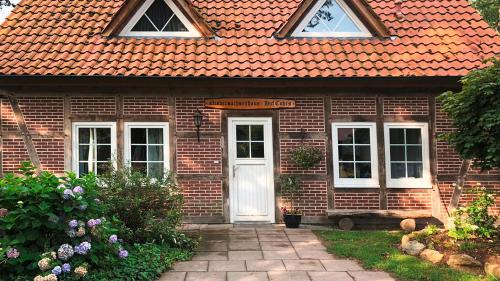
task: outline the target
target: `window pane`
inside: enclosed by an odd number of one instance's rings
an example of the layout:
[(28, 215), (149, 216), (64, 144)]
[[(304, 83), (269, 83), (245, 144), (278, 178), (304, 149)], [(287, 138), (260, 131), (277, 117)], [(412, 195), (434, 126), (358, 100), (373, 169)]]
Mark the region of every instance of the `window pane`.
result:
[(356, 178), (371, 178), (371, 164), (367, 163), (356, 163)]
[(354, 129), (355, 133), (354, 132), (355, 138), (355, 143), (358, 144), (369, 144), (370, 142), (370, 130), (367, 128), (360, 128), (362, 129), (357, 128), (359, 129)]
[(356, 154), (356, 161), (371, 161), (370, 146), (355, 146)]
[(79, 163), (79, 176), (81, 176), (89, 173), (89, 169), (87, 168), (89, 168), (88, 163)]
[(252, 158), (264, 158), (264, 143), (262, 142), (252, 142), (251, 144), (251, 148)]
[(163, 31), (168, 32), (184, 32), (189, 31), (176, 15), (170, 21), (165, 27), (163, 30)]
[(249, 143), (247, 142), (241, 142), (237, 143), (237, 158), (249, 158), (250, 154), (249, 147)]
[(306, 26), (303, 30), (303, 32), (359, 32), (360, 30), (352, 20), (346, 13), (338, 4), (335, 0), (326, 0), (322, 7), (318, 11)]
[(163, 144), (163, 129), (161, 128), (149, 128), (148, 131), (148, 144)]
[(146, 129), (144, 128), (131, 128), (130, 133), (131, 131), (131, 143), (134, 144), (146, 144)]
[(146, 146), (144, 145), (132, 145), (131, 148), (131, 161), (145, 161), (147, 160), (146, 155)]
[(264, 126), (262, 125), (252, 125), (251, 128), (251, 140), (259, 141), (263, 141), (264, 139)]
[(353, 147), (351, 146), (347, 146), (341, 145), (343, 146), (338, 146), (339, 154), (339, 161), (352, 161), (354, 160), (353, 155)]
[(339, 163), (339, 172), (340, 178), (354, 178), (354, 164), (352, 163)]
[(421, 136), (421, 130), (419, 129), (406, 129), (406, 143), (409, 144), (420, 144), (422, 143)]
[(97, 148), (97, 161), (109, 161), (111, 158), (111, 146), (109, 145), (98, 145)]
[(145, 17), (147, 16), (142, 16), (139, 20), (131, 30), (132, 31), (136, 31), (140, 32), (143, 31), (150, 32), (154, 32), (158, 30), (154, 27), (154, 25)]
[(353, 142), (353, 129), (349, 128), (339, 128), (337, 132), (338, 132), (338, 143), (341, 144), (352, 144)]
[(420, 146), (407, 146), (407, 160), (410, 161), (422, 161), (422, 147)]
[(408, 168), (408, 177), (417, 178), (422, 178), (423, 171), (423, 167), (422, 163), (409, 163), (407, 164)]
[(405, 147), (403, 146), (390, 146), (390, 160), (393, 161), (405, 161)]
[(249, 140), (249, 126), (247, 125), (237, 125), (236, 128), (236, 139), (239, 140), (245, 140), (243, 141)]
[(404, 129), (397, 129), (391, 128), (390, 130), (389, 128), (390, 136), (390, 144), (404, 144)]
[(397, 179), (398, 178), (404, 178), (406, 177), (405, 168), (405, 164), (403, 163), (391, 163), (391, 178)]
[(168, 20), (172, 17), (173, 13), (173, 12), (165, 2), (164, 0), (155, 0), (151, 6), (150, 6), (146, 12), (146, 14), (158, 29), (162, 29), (165, 24), (167, 24)]
[(95, 159), (88, 159), (91, 146), (87, 145), (80, 145), (79, 148), (79, 158), (78, 160), (82, 161), (93, 160)]
[(80, 128), (78, 129), (78, 133), (79, 143), (82, 144), (89, 144), (90, 142), (90, 129), (88, 128)]
[(109, 128), (96, 128), (97, 139), (97, 143), (102, 144), (111, 144), (111, 129)]
[(148, 149), (148, 161), (163, 161), (163, 146), (159, 146), (155, 145), (156, 146), (149, 146)]
[(149, 177), (158, 178), (162, 178), (164, 170), (163, 169), (163, 163), (149, 163), (148, 168), (148, 175)]
[(146, 174), (147, 166), (147, 164), (146, 163), (142, 163), (132, 162), (131, 165), (132, 170), (134, 171), (138, 171), (143, 173)]
[(97, 167), (97, 171), (96, 169), (98, 175), (101, 175), (107, 173), (109, 170), (109, 165), (106, 161), (106, 163), (96, 163)]

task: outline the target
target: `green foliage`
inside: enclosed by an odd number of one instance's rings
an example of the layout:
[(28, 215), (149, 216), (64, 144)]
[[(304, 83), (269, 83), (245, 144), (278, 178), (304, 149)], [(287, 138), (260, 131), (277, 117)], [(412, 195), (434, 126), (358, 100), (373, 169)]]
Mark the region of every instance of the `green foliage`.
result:
[[(0, 248), (0, 273), (9, 280), (15, 280), (15, 276), (22, 274), (29, 276), (33, 276), (40, 273), (39, 262), (44, 257), (48, 268), (43, 270), (46, 276), (54, 266), (70, 263), (73, 268), (82, 265), (89, 267), (95, 266), (99, 260), (108, 255), (116, 256), (118, 249), (118, 244), (108, 245), (107, 238), (115, 231), (110, 221), (102, 217), (104, 213), (101, 206), (98, 202), (95, 177), (89, 176), (78, 179), (71, 173), (63, 177), (58, 177), (48, 172), (42, 172), (37, 176), (32, 165), (28, 163), (23, 163), (20, 175), (8, 174), (0, 180)], [(76, 254), (67, 261), (63, 261), (50, 252), (56, 252), (62, 244), (68, 244), (72, 247), (79, 246), (84, 241), (91, 242), (91, 250), (86, 254)], [(18, 257), (9, 257), (8, 252), (15, 250), (19, 253)], [(91, 218), (93, 222), (99, 220), (98, 224), (92, 227), (86, 224)], [(78, 225), (71, 229), (68, 222), (74, 220)]]
[(282, 208), (282, 212), (288, 214), (300, 214), (299, 210), (294, 208), (294, 198), (300, 196), (300, 182), (298, 178), (296, 176), (292, 175), (282, 175), (280, 178), (281, 192), (281, 194), (285, 200), (285, 198), (289, 199), (290, 203), (290, 209), (286, 209), (286, 207)]
[(145, 244), (134, 244), (130, 251), (128, 258), (119, 263), (113, 259), (101, 260), (101, 269), (92, 272), (83, 280), (88, 281), (123, 281), (121, 280), (146, 281), (155, 280), (165, 271), (170, 268), (173, 262), (177, 260), (188, 260), (193, 253), (187, 250), (175, 249), (156, 244), (147, 243)]
[(99, 178), (98, 182), (101, 187), (101, 198), (106, 206), (106, 213), (109, 215), (115, 215), (125, 224), (119, 234), (127, 240), (136, 243), (158, 243), (167, 245), (171, 247), (192, 248), (195, 246), (194, 242), (184, 234), (177, 231), (176, 228), (181, 223), (181, 208), (183, 201), (183, 197), (179, 188), (174, 179), (173, 175), (169, 173), (160, 179), (152, 179), (137, 171), (133, 171), (129, 169), (110, 169), (109, 173)]
[(309, 169), (317, 165), (324, 158), (322, 150), (316, 147), (304, 145), (302, 145), (297, 148), (291, 151), (290, 155), (290, 159), (298, 166), (304, 169)]
[(479, 246), (480, 245), (472, 241), (464, 241), (464, 242), (459, 244), (459, 250), (462, 252), (469, 252), (474, 250), (478, 248)]
[(471, 0), (472, 6), (477, 9), (482, 16), (488, 23), (492, 28), (498, 30), (496, 31), (500, 31), (500, 19), (499, 15), (500, 7), (500, 1), (498, 0)]
[(424, 228), (424, 232), (429, 236), (431, 236), (438, 233), (440, 231), (439, 227), (433, 224), (430, 224)]
[(472, 274), (452, 269), (444, 265), (435, 265), (416, 257), (404, 254), (395, 247), (401, 240), (403, 233), (392, 231), (342, 231), (332, 230), (317, 232), (321, 237), (327, 241), (328, 246), (328, 250), (337, 256), (345, 258), (355, 258), (361, 261), (364, 267), (369, 269), (382, 270), (393, 274), (398, 280), (407, 281), (478, 281), (495, 280), (480, 277)]
[(474, 200), (466, 206), (456, 209), (451, 219), (451, 225), (448, 234), (451, 237), (457, 240), (463, 240), (477, 237), (484, 238), (490, 238), (499, 234), (495, 224), (497, 217), (489, 214), (487, 209), (495, 204), (495, 194), (491, 191), (481, 186), (481, 184), (477, 184), (473, 189), (467, 192), (473, 193), (476, 195)]
[(492, 59), (489, 67), (471, 72), (461, 80), (462, 84), (462, 90), (456, 93), (448, 92), (442, 94), (439, 98), (443, 105), (443, 110), (453, 119), (453, 126), (458, 130), (441, 136), (452, 144), (463, 159), (475, 159), (474, 165), (483, 169), (491, 169), (500, 166), (500, 118), (500, 59)]

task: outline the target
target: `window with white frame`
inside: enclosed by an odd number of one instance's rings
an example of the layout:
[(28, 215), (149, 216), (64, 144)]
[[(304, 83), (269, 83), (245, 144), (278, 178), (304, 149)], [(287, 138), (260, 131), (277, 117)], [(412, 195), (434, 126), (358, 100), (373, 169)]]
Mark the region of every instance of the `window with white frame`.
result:
[(146, 0), (130, 20), (125, 26), (120, 34), (122, 36), (160, 37), (199, 37), (200, 33), (196, 29), (173, 2), (172, 0)]
[(333, 154), (334, 166), (334, 183), (335, 187), (379, 187), (378, 176), (377, 142), (376, 135), (375, 123), (367, 122), (353, 123), (355, 122), (348, 122), (344, 123), (332, 123)]
[(145, 123), (133, 122), (127, 122), (125, 125), (125, 162), (130, 165), (133, 170), (141, 171), (151, 177), (156, 178), (162, 177), (165, 172), (169, 169), (169, 150), (168, 123), (164, 122), (149, 122)]
[(292, 36), (297, 37), (369, 37), (373, 36), (343, 0), (319, 0), (298, 26), (293, 33)]
[(384, 125), (386, 161), (387, 181), (387, 187), (416, 188), (431, 188), (430, 178), (428, 134), (428, 127), (427, 123), (387, 123)]
[(98, 174), (105, 172), (116, 153), (116, 127), (114, 122), (75, 122), (73, 125), (73, 169), (78, 176), (80, 176), (91, 173)]

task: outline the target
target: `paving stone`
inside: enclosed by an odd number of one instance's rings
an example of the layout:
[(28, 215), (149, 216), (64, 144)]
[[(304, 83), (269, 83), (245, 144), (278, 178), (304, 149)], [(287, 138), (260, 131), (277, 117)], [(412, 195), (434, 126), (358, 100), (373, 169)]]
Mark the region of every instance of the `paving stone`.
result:
[(308, 234), (313, 232), (309, 229), (297, 228), (285, 228), (284, 231), (285, 233), (290, 234)]
[(391, 277), (388, 273), (383, 272), (367, 271), (349, 271), (349, 274), (354, 277), (354, 281), (395, 281), (395, 279)]
[(262, 250), (270, 250), (268, 251), (277, 250), (291, 250), (293, 249), (291, 244), (289, 243), (291, 242), (280, 241), (282, 242), (266, 242), (264, 241), (260, 243)]
[(173, 267), (173, 271), (207, 271), (208, 269), (208, 261), (183, 261), (185, 262), (180, 262), (176, 263)]
[(354, 280), (348, 273), (344, 272), (308, 272), (309, 275), (312, 281), (352, 281)]
[(172, 272), (167, 272), (162, 275), (157, 281), (183, 281), (186, 275), (186, 272), (176, 272), (170, 271)]
[(276, 235), (284, 234), (284, 231), (280, 229), (274, 228), (261, 228), (256, 230), (259, 235), (261, 234)]
[(263, 259), (263, 255), (262, 251), (229, 251), (228, 254), (229, 260), (259, 260)]
[(275, 235), (273, 234), (259, 234), (259, 238), (258, 236), (259, 241), (288, 241), (288, 237), (284, 234)]
[(230, 271), (244, 271), (246, 270), (245, 266), (245, 262), (240, 260), (232, 260), (228, 261), (210, 261), (209, 264), (208, 270), (211, 271), (227, 272)]
[(291, 250), (271, 251), (263, 251), (264, 259), (267, 260), (286, 259), (299, 259), (299, 258), (293, 249)]
[(237, 227), (235, 228), (229, 229), (229, 234), (256, 234), (256, 232), (254, 228), (245, 228)]
[(295, 272), (279, 271), (276, 271), (272, 272), (268, 272), (268, 276), (270, 281), (309, 281), (311, 280), (307, 274), (306, 272), (300, 272), (302, 271)]
[(185, 281), (225, 281), (226, 279), (226, 272), (188, 272), (186, 276), (186, 277)]
[(202, 242), (198, 248), (198, 251), (227, 251), (228, 249), (228, 243), (224, 241), (216, 242), (210, 241), (206, 241), (208, 242)]
[(320, 242), (316, 240), (314, 241), (305, 241), (295, 242), (291, 242), (293, 246), (297, 251), (304, 250), (325, 250), (326, 252), (326, 247)]
[(268, 281), (267, 273), (265, 272), (228, 272), (227, 275), (227, 281)]
[(282, 261), (280, 260), (247, 260), (246, 263), (247, 271), (284, 271), (285, 267)]
[(283, 260), (286, 270), (291, 271), (325, 271), (325, 270), (320, 261), (318, 260)]
[(228, 252), (222, 251), (213, 252), (215, 251), (209, 251), (205, 252), (201, 251), (197, 253), (196, 254), (192, 259), (193, 260), (205, 260), (209, 261), (214, 260), (228, 260), (227, 253)]
[(231, 224), (211, 224), (206, 227), (206, 228), (210, 230), (223, 230), (232, 229), (233, 227), (233, 225)]
[(238, 243), (245, 242), (258, 242), (258, 240), (257, 236), (252, 237), (246, 236), (230, 236), (229, 238), (229, 242), (234, 242)]
[(298, 248), (296, 251), (300, 259), (319, 259), (323, 260), (334, 259), (336, 258), (331, 254), (324, 250), (306, 250), (302, 249), (298, 250)]
[(230, 241), (229, 244), (229, 250), (261, 250), (260, 245), (258, 242), (254, 241), (248, 241), (250, 242), (244, 241)]
[(311, 233), (307, 234), (290, 234), (288, 235), (288, 239), (291, 241), (317, 241), (317, 237), (313, 234)]
[(321, 260), (321, 262), (327, 271), (362, 271), (363, 269), (359, 264), (354, 261), (350, 260)]

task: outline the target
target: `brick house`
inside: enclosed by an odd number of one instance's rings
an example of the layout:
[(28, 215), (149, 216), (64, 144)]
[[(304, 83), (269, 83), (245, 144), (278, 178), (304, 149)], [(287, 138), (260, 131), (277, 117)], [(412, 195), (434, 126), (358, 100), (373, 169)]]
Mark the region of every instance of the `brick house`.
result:
[[(450, 146), (435, 136), (453, 129), (435, 97), (446, 90), (458, 90), (460, 77), (483, 65), (483, 59), (500, 54), (500, 38), (465, 0), (292, 0), (288, 1), (258, 0), (109, 0), (55, 1), (23, 0), (0, 27), (1, 173), (15, 171), (21, 161), (30, 160), (45, 170), (61, 173), (72, 170), (80, 174), (101, 172), (101, 164), (113, 157), (118, 165), (130, 165), (154, 176), (166, 169), (174, 170), (185, 195), (185, 221), (205, 223), (251, 221), (278, 222), (280, 205), (279, 180), (281, 175), (294, 174), (300, 179), (302, 191), (298, 206), (304, 211), (304, 222), (325, 222), (329, 214), (382, 210), (408, 216), (416, 211), (437, 217), (445, 213), (462, 162)], [(289, 151), (303, 144), (320, 148), (325, 156), (317, 166), (305, 170), (290, 162)], [(492, 189), (500, 190), (500, 171), (481, 172), (473, 170), (466, 179), (467, 186), (479, 182)], [(462, 195), (461, 204), (471, 199), (469, 195)], [(198, 128), (193, 120), (202, 116), (201, 124)], [(498, 213), (500, 205), (498, 201), (493, 211)]]

